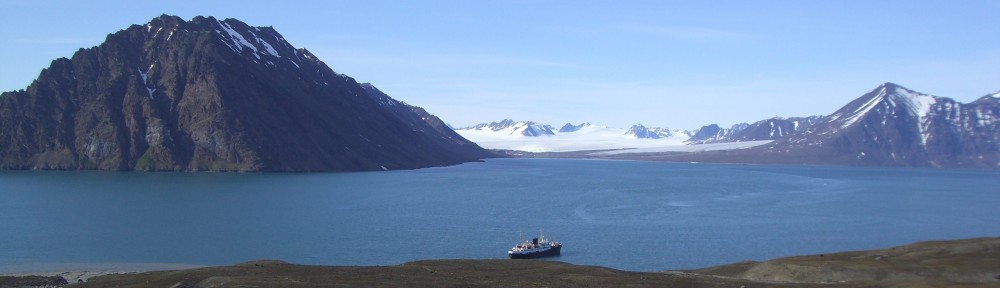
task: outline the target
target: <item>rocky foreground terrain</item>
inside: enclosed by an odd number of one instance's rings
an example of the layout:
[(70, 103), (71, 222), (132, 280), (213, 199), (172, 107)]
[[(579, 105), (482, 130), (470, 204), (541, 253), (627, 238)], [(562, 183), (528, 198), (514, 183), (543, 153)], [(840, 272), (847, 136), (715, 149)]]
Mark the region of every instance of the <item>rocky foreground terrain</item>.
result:
[(909, 245), (877, 250), (849, 252), (780, 258), (763, 262), (746, 262), (688, 271), (693, 273), (771, 283), (844, 283), (856, 287), (870, 286), (881, 287), (1000, 287), (1000, 238), (979, 238), (962, 240), (921, 242)]
[[(877, 250), (791, 257), (759, 262), (745, 262), (688, 271), (632, 272), (600, 267), (575, 265), (552, 261), (526, 260), (437, 260), (412, 262), (394, 266), (313, 266), (292, 264), (280, 261), (258, 261), (229, 266), (100, 276), (66, 287), (378, 287), (395, 286), (418, 287), (911, 287), (1000, 287), (1000, 238), (978, 238), (962, 240), (922, 242), (909, 245)], [(10, 283), (0, 283), (3, 288)]]

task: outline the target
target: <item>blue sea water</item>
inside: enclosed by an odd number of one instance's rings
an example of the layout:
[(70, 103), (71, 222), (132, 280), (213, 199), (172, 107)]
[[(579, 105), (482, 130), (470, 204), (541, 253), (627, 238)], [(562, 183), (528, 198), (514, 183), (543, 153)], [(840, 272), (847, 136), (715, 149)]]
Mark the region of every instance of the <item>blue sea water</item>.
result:
[(393, 265), (420, 259), (473, 259), (506, 258), (506, 250), (519, 241), (519, 231), (535, 237), (543, 227), (547, 237), (565, 244), (560, 261), (638, 271), (696, 268), (747, 260), (763, 260), (784, 256), (879, 248), (921, 241), (1000, 235), (1000, 171), (977, 170), (667, 163), (657, 162), (547, 159), (495, 159), (449, 167), (390, 172), (273, 174), (0, 171), (0, 268), (49, 263), (118, 263), (133, 262), (223, 265), (258, 259), (279, 259), (295, 263), (331, 265)]

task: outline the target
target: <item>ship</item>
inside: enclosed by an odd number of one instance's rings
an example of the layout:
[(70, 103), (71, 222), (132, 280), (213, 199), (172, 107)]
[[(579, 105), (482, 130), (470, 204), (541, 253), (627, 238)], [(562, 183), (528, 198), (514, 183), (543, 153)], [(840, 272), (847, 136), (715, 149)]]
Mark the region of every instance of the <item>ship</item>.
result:
[(508, 254), (511, 259), (525, 259), (560, 256), (562, 244), (558, 242), (545, 239), (543, 231), (540, 231), (540, 236), (516, 245), (508, 251)]

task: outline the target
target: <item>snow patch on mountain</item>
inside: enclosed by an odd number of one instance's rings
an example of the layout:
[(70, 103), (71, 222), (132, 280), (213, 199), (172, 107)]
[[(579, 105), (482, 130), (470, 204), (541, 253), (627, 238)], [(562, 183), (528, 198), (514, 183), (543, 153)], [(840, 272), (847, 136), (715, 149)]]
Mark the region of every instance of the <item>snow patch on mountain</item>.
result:
[[(253, 42), (249, 41), (246, 37), (235, 29), (230, 24), (225, 21), (215, 20), (221, 30), (215, 30), (220, 39), (235, 52), (241, 53), (244, 47), (253, 51), (255, 58), (259, 60), (264, 56), (269, 55), (277, 58), (281, 58), (279, 52), (267, 41), (262, 38), (252, 31), (248, 30), (246, 32), (253, 38)], [(252, 43), (255, 42), (262, 48), (258, 48), (258, 47)], [(260, 32), (259, 28), (254, 28), (259, 32)]]
[(931, 106), (937, 102), (937, 98), (933, 96), (914, 92), (900, 87), (896, 87), (894, 93), (890, 99), (891, 100), (898, 99), (907, 108), (911, 115), (917, 117), (918, 121), (917, 127), (921, 137), (921, 144), (926, 145), (929, 134), (929, 123), (927, 120), (931, 110)]
[[(254, 37), (259, 44), (267, 51), (267, 53), (275, 57), (280, 58), (281, 58), (280, 54), (273, 47), (270, 43), (251, 31), (249, 31)], [(259, 27), (254, 27), (254, 30), (261, 32)]]
[(844, 119), (841, 128), (845, 128), (849, 127), (875, 107), (884, 99), (887, 93), (887, 87), (883, 86), (876, 96), (872, 97), (856, 110), (851, 113), (847, 115), (836, 114), (831, 117), (835, 120)]
[(140, 69), (142, 68), (137, 68), (137, 70), (140, 74), (143, 84), (147, 91), (149, 99), (153, 100), (154, 99), (153, 94), (156, 90), (155, 88), (150, 88), (148, 82), (147, 84), (148, 75), (153, 68), (154, 68), (155, 64), (153, 64), (149, 66), (149, 68), (144, 72)]
[[(241, 52), (243, 49), (243, 47), (253, 50), (255, 56), (260, 60), (259, 52), (257, 48), (248, 41), (239, 33), (232, 28), (229, 24), (222, 21), (216, 20), (220, 27), (224, 30), (225, 34), (229, 36), (229, 39), (222, 38), (223, 42), (224, 42), (235, 52)], [(216, 30), (217, 34), (221, 37), (224, 37), (222, 31)]]

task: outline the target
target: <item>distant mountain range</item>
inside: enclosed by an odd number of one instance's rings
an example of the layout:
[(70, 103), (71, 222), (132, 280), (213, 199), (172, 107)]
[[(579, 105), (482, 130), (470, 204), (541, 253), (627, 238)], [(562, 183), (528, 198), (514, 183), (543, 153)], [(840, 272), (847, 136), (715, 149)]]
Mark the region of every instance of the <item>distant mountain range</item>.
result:
[[(1000, 168), (1000, 93), (986, 95), (970, 103), (960, 103), (952, 99), (923, 94), (892, 83), (884, 83), (830, 115), (786, 118), (774, 118), (722, 128), (715, 124), (707, 125), (696, 131), (670, 130), (636, 125), (618, 134), (629, 137), (574, 138), (575, 141), (591, 141), (592, 145), (583, 150), (634, 148), (634, 153), (592, 154), (586, 156), (613, 155), (606, 157), (653, 160), (761, 163), (832, 164), (841, 165)], [(528, 152), (561, 152), (567, 149), (548, 149), (537, 140), (528, 138), (497, 138), (507, 130), (488, 130), (498, 133), (490, 136), (484, 129), (491, 126), (481, 124), (457, 130), (460, 134), (488, 148), (513, 149), (517, 141), (535, 143)], [(648, 148), (668, 146), (729, 143), (745, 142), (751, 145), (719, 146), (727, 149), (698, 149), (670, 148), (657, 150)], [(591, 125), (586, 123), (579, 125), (566, 124), (556, 133), (541, 134), (555, 136), (571, 134)], [(551, 131), (551, 126), (526, 121), (520, 122), (504, 120), (508, 123), (528, 123), (524, 126), (544, 127)], [(670, 139), (673, 141), (632, 141), (628, 139)], [(519, 136), (540, 136), (532, 134), (519, 134)], [(576, 148), (588, 146), (578, 142)]]
[(540, 136), (545, 135), (554, 135), (552, 126), (540, 124), (532, 121), (516, 121), (509, 119), (505, 119), (499, 122), (483, 123), (474, 126), (458, 129), (460, 131), (465, 130), (486, 131), (490, 131), (500, 135)]
[[(457, 131), (479, 131), (499, 135), (522, 136), (534, 137), (547, 135), (552, 136), (559, 134), (598, 129), (606, 131), (616, 131), (617, 128), (610, 128), (606, 126), (598, 126), (588, 122), (575, 125), (567, 123), (557, 130), (551, 125), (538, 123), (533, 121), (517, 121), (510, 119), (505, 119), (498, 122), (483, 123), (467, 127), (454, 129)], [(658, 139), (672, 137), (678, 134), (684, 137), (689, 137), (689, 131), (679, 130), (672, 130), (664, 128), (652, 127), (647, 127), (641, 124), (636, 124), (625, 130), (621, 135), (642, 139)]]
[(423, 109), (394, 100), (369, 84), (362, 84), (345, 75), (336, 73), (306, 49), (293, 47), (272, 27), (253, 27), (234, 19), (219, 20), (212, 17), (196, 17), (189, 21), (165, 14), (144, 25), (134, 25), (110, 35), (99, 46), (79, 50), (70, 58), (55, 59), (27, 89), (0, 93), (0, 169), (72, 169), (210, 171), (352, 171), (406, 169), (457, 164), (493, 155), (454, 133), (443, 122)]
[(627, 129), (596, 125), (589, 123), (573, 124), (567, 123), (557, 130), (552, 125), (542, 124), (532, 121), (518, 121), (507, 119), (497, 122), (483, 123), (467, 127), (454, 129), (462, 136), (485, 147), (493, 149), (516, 150), (535, 152), (558, 152), (588, 150), (599, 150), (647, 147), (669, 145), (682, 145), (690, 136), (690, 131), (652, 127), (637, 124)]
[(829, 164), (875, 166), (946, 167), (1000, 168), (1000, 93), (986, 95), (970, 103), (960, 103), (952, 99), (923, 94), (892, 83), (884, 83), (846, 105), (830, 115), (801, 118), (779, 118), (764, 120), (748, 125), (741, 125), (728, 129), (720, 129), (716, 126), (705, 126), (689, 142), (696, 143), (711, 143), (762, 140), (774, 140), (773, 143), (739, 151), (704, 153), (700, 155), (660, 155), (655, 157), (679, 160), (740, 162)]

